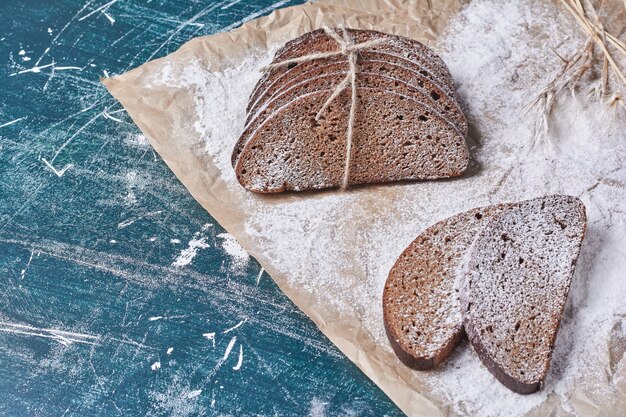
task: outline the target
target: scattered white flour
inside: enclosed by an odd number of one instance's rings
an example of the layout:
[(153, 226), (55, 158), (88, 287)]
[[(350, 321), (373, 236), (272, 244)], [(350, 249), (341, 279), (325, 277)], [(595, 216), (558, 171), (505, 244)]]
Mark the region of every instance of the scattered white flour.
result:
[(177, 267), (183, 267), (189, 265), (193, 260), (197, 254), (199, 249), (205, 249), (209, 247), (208, 243), (208, 237), (204, 236), (204, 232), (213, 225), (209, 224), (205, 224), (200, 231), (195, 233), (192, 239), (190, 240), (186, 249), (182, 250), (172, 264), (172, 266)]
[(321, 400), (317, 398), (313, 398), (310, 403), (310, 408), (309, 410), (308, 417), (325, 417), (326, 415), (326, 410), (328, 403)]
[(204, 337), (213, 343), (212, 344), (213, 348), (215, 348), (215, 337), (216, 333), (214, 332), (207, 332), (209, 333), (204, 333), (203, 336)]
[(130, 146), (140, 148), (147, 149), (150, 145), (146, 137), (142, 134), (132, 133), (128, 133), (125, 138), (125, 143)]
[(239, 354), (238, 359), (236, 365), (231, 368), (236, 371), (237, 371), (241, 369), (243, 362), (243, 347), (240, 343), (239, 348)]
[(229, 344), (228, 344), (223, 357), (222, 360), (225, 361), (227, 360), (237, 339), (237, 336), (233, 336), (229, 342)]
[(247, 318), (246, 318), (235, 325), (221, 332), (224, 334), (230, 333), (230, 332), (235, 330), (239, 328), (244, 324), (247, 322)]
[(31, 58), (27, 56), (26, 55), (26, 51), (23, 49), (21, 49), (18, 53), (18, 54), (22, 59), (25, 62), (27, 62), (31, 60)]
[[(626, 203), (624, 158), (624, 114), (616, 114), (604, 104), (586, 101), (583, 94), (562, 97), (553, 115), (548, 135), (540, 136), (533, 149), (533, 122), (538, 115), (533, 110), (524, 118), (522, 109), (546, 83), (561, 63), (551, 48), (568, 57), (583, 40), (578, 28), (559, 7), (547, 2), (500, 3), (491, 1), (471, 2), (448, 29), (444, 58), (457, 82), (460, 96), (468, 108), (468, 119), (481, 134), (475, 151), (480, 165), (502, 172), (503, 186), (493, 188), (494, 200), (516, 200), (518, 195), (530, 192), (555, 193), (561, 192), (579, 196), (586, 204), (589, 221), (587, 234), (570, 293), (569, 301), (557, 340), (551, 367), (544, 391), (528, 396), (519, 396), (503, 388), (483, 368), (469, 349), (460, 349), (431, 382), (431, 386), (449, 402), (459, 414), (492, 416), (525, 414), (551, 395), (557, 394), (563, 408), (575, 414), (583, 413), (581, 406), (570, 403), (571, 392), (584, 393), (590, 403), (602, 404), (616, 392), (606, 382), (605, 365), (609, 332), (616, 318), (626, 311), (625, 293), (626, 283), (621, 276), (626, 267), (626, 251), (622, 242), (626, 231), (622, 208)], [(569, 37), (570, 41), (559, 47), (559, 42)]]
[(128, 171), (125, 176), (125, 181), (127, 192), (123, 199), (126, 204), (130, 206), (136, 204), (137, 200), (135, 192), (139, 183), (138, 174), (136, 171)]
[(231, 258), (232, 264), (232, 270), (236, 272), (243, 272), (248, 265), (250, 258), (249, 254), (245, 250), (238, 242), (235, 237), (228, 233), (222, 233), (216, 236), (223, 239), (222, 247)]
[(201, 389), (197, 389), (197, 390), (190, 391), (190, 392), (186, 394), (186, 398), (188, 399), (192, 399), (197, 397), (201, 395), (202, 391)]
[[(458, 91), (472, 129), (469, 141), (474, 164), (461, 179), (357, 188), (344, 193), (326, 192), (260, 198), (243, 190), (236, 181), (230, 161), (232, 148), (243, 126), (247, 98), (259, 77), (258, 68), (268, 63), (273, 50), (216, 74), (192, 60), (182, 69), (165, 61), (148, 83), (153, 88), (172, 87), (192, 90), (196, 108), (195, 122), (180, 127), (177, 139), (187, 146), (203, 147), (219, 170), (233, 200), (241, 203), (245, 233), (250, 237), (260, 261), (271, 265), (285, 278), (280, 284), (289, 293), (305, 297), (320, 321), (356, 323), (343, 337), (373, 346), (358, 359), (382, 374), (379, 356), (369, 360), (367, 356), (391, 353), (382, 323), (381, 295), (388, 272), (400, 253), (421, 231), (438, 220), (474, 207), (506, 201), (516, 201), (552, 193), (578, 195), (587, 206), (588, 231), (579, 260), (545, 388), (537, 394), (520, 396), (504, 388), (482, 365), (467, 344), (462, 344), (442, 369), (435, 372), (408, 374), (407, 381), (431, 388), (424, 393), (444, 409), (463, 416), (521, 416), (530, 411), (546, 415), (535, 408), (544, 402), (558, 405), (572, 413), (583, 413), (582, 409), (618, 397), (616, 385), (624, 362), (619, 356), (610, 373), (608, 348), (616, 343), (610, 333), (616, 322), (626, 317), (626, 280), (622, 277), (626, 267), (626, 215), (626, 149), (624, 113), (613, 113), (602, 103), (588, 102), (584, 94), (563, 96), (552, 114), (550, 131), (536, 141), (533, 129), (537, 114), (521, 112), (561, 65), (551, 48), (566, 56), (584, 40), (577, 26), (557, 3), (533, 1), (513, 2), (477, 0), (465, 7), (435, 49), (441, 53), (458, 85)], [(245, 266), (249, 258), (233, 236), (224, 233), (224, 250)], [(205, 241), (199, 233), (173, 264), (188, 265)], [(324, 404), (311, 403), (311, 415), (324, 415)], [(584, 393), (588, 404), (571, 400), (571, 393)], [(215, 343), (215, 332), (202, 335)], [(199, 136), (205, 143), (193, 142)]]

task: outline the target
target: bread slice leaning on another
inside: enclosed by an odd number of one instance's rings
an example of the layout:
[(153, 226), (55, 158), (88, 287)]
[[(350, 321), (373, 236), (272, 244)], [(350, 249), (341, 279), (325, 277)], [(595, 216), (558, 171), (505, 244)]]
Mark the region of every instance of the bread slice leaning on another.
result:
[(496, 378), (515, 393), (528, 394), (541, 388), (549, 368), (556, 337), (569, 290), (572, 277), (586, 229), (586, 217), (584, 204), (576, 197), (554, 195), (522, 202), (496, 214), (478, 234), (468, 254), (467, 270), (461, 294), (465, 330), (472, 345), (483, 363)]
[[(401, 180), (446, 178), (460, 175), (466, 168), (469, 158), (464, 136), (449, 122), (441, 118), (430, 108), (411, 97), (391, 91), (369, 88), (357, 88), (358, 105), (356, 111), (348, 184), (380, 183)], [(290, 190), (306, 190), (341, 187), (345, 171), (347, 130), (351, 91), (346, 89), (329, 105), (318, 122), (315, 117), (332, 90), (321, 90), (299, 97), (276, 111), (252, 133), (236, 163), (235, 173), (242, 186), (253, 192), (272, 193)]]
[(386, 282), (383, 295), (383, 313), (385, 329), (391, 345), (399, 359), (409, 367), (420, 370), (432, 370), (445, 361), (463, 337), (463, 318), (461, 308), (459, 289), (464, 275), (465, 256), (479, 231), (491, 217), (507, 206), (500, 205), (473, 209), (450, 217), (431, 226), (418, 236), (402, 253), (391, 270)]

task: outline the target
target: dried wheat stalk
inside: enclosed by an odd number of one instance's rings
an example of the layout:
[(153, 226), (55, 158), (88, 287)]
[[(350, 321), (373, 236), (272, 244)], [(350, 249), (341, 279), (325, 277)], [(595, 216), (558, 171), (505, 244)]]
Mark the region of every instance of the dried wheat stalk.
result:
[[(536, 136), (547, 131), (550, 116), (557, 97), (564, 89), (569, 88), (573, 93), (585, 74), (594, 67), (602, 62), (602, 67), (597, 94), (600, 99), (605, 100), (612, 107), (616, 108), (621, 105), (626, 110), (625, 98), (621, 92), (626, 90), (626, 77), (608, 47), (612, 47), (626, 59), (626, 43), (606, 31), (595, 9), (591, 3), (585, 7), (582, 0), (560, 0), (564, 6), (587, 34), (587, 39), (574, 53), (570, 58), (565, 58), (554, 51), (563, 63), (561, 68), (546, 86), (542, 89), (534, 100), (524, 109), (525, 114), (531, 109), (537, 107), (539, 114), (535, 127)], [(614, 75), (619, 84), (612, 89), (609, 85), (610, 74)], [(596, 52), (597, 48), (600, 52), (600, 57)], [(626, 9), (626, 0), (623, 1)]]

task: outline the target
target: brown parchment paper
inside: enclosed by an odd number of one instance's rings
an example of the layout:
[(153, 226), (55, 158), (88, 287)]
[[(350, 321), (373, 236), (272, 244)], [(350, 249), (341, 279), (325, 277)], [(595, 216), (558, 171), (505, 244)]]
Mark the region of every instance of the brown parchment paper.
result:
[[(346, 0), (326, 1), (277, 10), (268, 16), (250, 21), (229, 32), (193, 39), (167, 57), (149, 62), (127, 73), (103, 80), (110, 93), (118, 99), (161, 157), (199, 203), (256, 259), (292, 301), (310, 317), (327, 337), (392, 399), (409, 416), (440, 416), (453, 414), (452, 404), (444, 403), (434, 395), (417, 373), (403, 366), (388, 347), (375, 343), (373, 336), (363, 331), (362, 318), (357, 311), (338, 309), (292, 283), (284, 270), (276, 266), (257, 238), (250, 235), (245, 223), (254, 215), (253, 210), (305, 199), (316, 200), (330, 193), (299, 195), (290, 194), (268, 197), (246, 194), (244, 198), (254, 200), (254, 204), (242, 204), (242, 194), (233, 192), (212, 158), (202, 151), (204, 139), (184, 138), (195, 121), (196, 108), (191, 92), (174, 88), (146, 88), (145, 79), (159, 73), (165, 62), (177, 68), (192, 60), (200, 60), (207, 69), (217, 72), (238, 64), (247, 57), (322, 26), (342, 24), (353, 28), (374, 29), (414, 38), (426, 43), (435, 40), (448, 21), (461, 8), (457, 1)], [(354, 230), (378, 227), (374, 219), (382, 216), (406, 188), (375, 186), (350, 191), (361, 205), (371, 207), (371, 217), (354, 219)], [(572, 394), (570, 399), (579, 415), (616, 415), (615, 410), (626, 406), (624, 396), (603, 404), (581, 392)], [(542, 405), (531, 412), (535, 415), (569, 415), (555, 396), (550, 396)], [(345, 278), (354, 280), (355, 286), (363, 272), (357, 254), (347, 249), (352, 263), (345, 267)], [(448, 212), (425, 215), (422, 227), (466, 207), (452, 204), (447, 208)], [(436, 198), (436, 184), (419, 186), (423, 199)], [(468, 187), (464, 197), (471, 202), (472, 189)], [(416, 236), (420, 229), (406, 232), (407, 236)], [(311, 280), (315, 279), (315, 271), (311, 271)], [(620, 387), (621, 393), (626, 392), (626, 387)]]

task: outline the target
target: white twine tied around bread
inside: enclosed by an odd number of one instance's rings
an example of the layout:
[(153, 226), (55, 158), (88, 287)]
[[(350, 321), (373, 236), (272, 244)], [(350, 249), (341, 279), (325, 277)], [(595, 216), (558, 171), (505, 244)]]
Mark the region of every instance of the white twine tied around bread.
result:
[(339, 44), (340, 50), (331, 52), (323, 52), (306, 55), (272, 64), (266, 66), (261, 70), (264, 71), (289, 65), (295, 63), (309, 62), (318, 59), (322, 59), (340, 55), (346, 55), (350, 67), (346, 76), (335, 88), (316, 115), (314, 120), (319, 121), (323, 113), (332, 102), (349, 86), (351, 87), (351, 100), (346, 139), (346, 153), (344, 173), (342, 181), (341, 189), (345, 190), (348, 186), (352, 148), (353, 128), (356, 110), (357, 99), (356, 86), (356, 73), (357, 53), (361, 50), (369, 48), (380, 44), (387, 41), (383, 38), (376, 39), (357, 44), (355, 45), (344, 26), (340, 26), (343, 37), (341, 37), (333, 30), (323, 26), (324, 31)]

